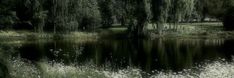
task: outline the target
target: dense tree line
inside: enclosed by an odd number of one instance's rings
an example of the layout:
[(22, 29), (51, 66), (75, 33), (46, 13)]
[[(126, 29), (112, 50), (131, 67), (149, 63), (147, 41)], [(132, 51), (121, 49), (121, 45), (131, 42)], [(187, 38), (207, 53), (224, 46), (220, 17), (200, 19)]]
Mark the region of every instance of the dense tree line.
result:
[(113, 25), (111, 24), (118, 23), (127, 27), (129, 32), (130, 33), (136, 36), (143, 35), (145, 30), (144, 30), (148, 23), (152, 23), (159, 33), (163, 33), (161, 31), (165, 26), (165, 24), (169, 24), (169, 28), (177, 30), (177, 24), (181, 22), (193, 22), (194, 20), (199, 21), (204, 21), (205, 17), (210, 17), (215, 18), (221, 21), (225, 21), (224, 17), (228, 15), (230, 16), (230, 8), (234, 6), (233, 0), (0, 0), (0, 29), (25, 29), (32, 30), (36, 32), (50, 31), (56, 33), (61, 33), (73, 31), (91, 31), (101, 27), (107, 28)]

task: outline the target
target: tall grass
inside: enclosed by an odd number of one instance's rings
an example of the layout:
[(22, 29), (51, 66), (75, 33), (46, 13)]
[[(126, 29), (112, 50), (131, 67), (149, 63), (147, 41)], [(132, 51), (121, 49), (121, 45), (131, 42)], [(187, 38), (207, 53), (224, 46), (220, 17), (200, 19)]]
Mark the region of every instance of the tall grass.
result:
[(41, 73), (36, 66), (29, 62), (25, 62), (25, 61), (19, 58), (16, 58), (12, 59), (7, 59), (9, 60), (7, 65), (8, 67), (9, 73), (12, 78), (41, 78), (41, 74), (39, 73)]
[(153, 74), (144, 75), (142, 71), (139, 69), (130, 67), (125, 69), (121, 69), (116, 71), (112, 71), (110, 67), (104, 67), (102, 68), (94, 66), (93, 63), (88, 63), (85, 65), (79, 65), (81, 66), (73, 65), (66, 65), (61, 63), (49, 62), (45, 62), (47, 61), (37, 63), (37, 65), (34, 64), (29, 62), (25, 62), (24, 60), (16, 59), (12, 60), (9, 60), (10, 73), (11, 77), (16, 78), (145, 78), (143, 77), (152, 78), (230, 78), (234, 77), (234, 62), (228, 62), (221, 60), (215, 61), (211, 63), (207, 63), (203, 65), (196, 67), (196, 69), (185, 69), (184, 71), (178, 72), (172, 72), (154, 71), (152, 72)]

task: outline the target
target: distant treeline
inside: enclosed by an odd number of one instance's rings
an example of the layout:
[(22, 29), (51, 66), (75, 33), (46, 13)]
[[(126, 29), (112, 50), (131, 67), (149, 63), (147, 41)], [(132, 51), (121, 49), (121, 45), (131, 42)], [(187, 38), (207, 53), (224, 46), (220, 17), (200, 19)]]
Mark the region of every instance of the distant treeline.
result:
[(94, 30), (98, 28), (106, 28), (110, 27), (113, 23), (118, 23), (124, 26), (128, 27), (129, 32), (137, 35), (141, 35), (144, 31), (144, 27), (149, 23), (151, 23), (155, 25), (159, 31), (163, 28), (165, 22), (171, 24), (176, 28), (176, 24), (182, 22), (186, 22), (203, 21), (207, 18), (214, 18), (218, 20), (223, 21), (227, 11), (229, 9), (234, 5), (233, 0), (0, 0), (0, 29), (26, 29), (38, 32), (49, 31), (47, 32), (61, 33), (75, 31), (90, 31)]

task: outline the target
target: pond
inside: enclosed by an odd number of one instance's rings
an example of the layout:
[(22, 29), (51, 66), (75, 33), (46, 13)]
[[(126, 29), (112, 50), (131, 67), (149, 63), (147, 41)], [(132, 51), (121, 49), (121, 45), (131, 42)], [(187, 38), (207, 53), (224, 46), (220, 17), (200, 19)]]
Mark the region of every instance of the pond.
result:
[[(233, 58), (234, 52), (234, 39), (212, 39), (198, 38), (194, 39), (166, 38), (158, 38), (156, 39), (100, 39), (96, 41), (81, 42), (80, 40), (52, 40), (22, 41), (11, 41), (7, 42), (1, 41), (0, 46), (0, 73), (1, 73), (0, 77), (33, 78), (90, 78), (107, 78), (111, 77), (124, 78), (147, 78), (170, 77), (218, 77), (214, 74), (219, 74), (222, 76), (234, 77), (232, 74), (234, 74)], [(215, 71), (216, 73), (212, 72)]]

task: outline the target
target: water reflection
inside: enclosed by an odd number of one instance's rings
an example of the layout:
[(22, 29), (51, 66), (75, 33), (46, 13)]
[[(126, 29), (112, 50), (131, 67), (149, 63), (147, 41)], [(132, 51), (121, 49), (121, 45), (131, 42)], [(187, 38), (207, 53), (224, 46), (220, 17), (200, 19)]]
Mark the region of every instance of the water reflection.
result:
[[(18, 55), (25, 58), (35, 62), (39, 61), (42, 59), (47, 59), (50, 61), (62, 62), (68, 65), (73, 64), (81, 65), (91, 61), (97, 66), (104, 66), (109, 65), (113, 70), (117, 70), (122, 69), (129, 67), (134, 67), (142, 69), (143, 71), (150, 72), (153, 70), (166, 70), (179, 71), (183, 69), (188, 69), (197, 65), (207, 60), (215, 60), (219, 58), (224, 58), (230, 60), (232, 55), (234, 54), (234, 47), (230, 45), (234, 44), (234, 40), (212, 39), (166, 39), (144, 40), (131, 40), (125, 39), (127, 40), (100, 40), (97, 42), (91, 42), (83, 43), (72, 41), (67, 40), (61, 41), (46, 41), (26, 42), (14, 50), (19, 51)], [(17, 52), (16, 55), (17, 57)]]

